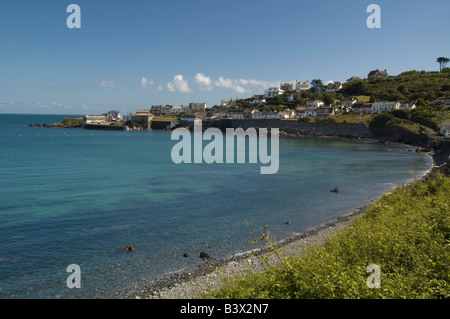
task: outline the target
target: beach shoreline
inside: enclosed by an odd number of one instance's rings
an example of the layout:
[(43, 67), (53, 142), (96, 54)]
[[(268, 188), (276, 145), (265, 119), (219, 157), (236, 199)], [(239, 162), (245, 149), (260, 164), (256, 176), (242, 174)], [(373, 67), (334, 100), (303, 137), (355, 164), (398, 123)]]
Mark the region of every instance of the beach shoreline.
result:
[[(216, 288), (222, 282), (225, 277), (244, 273), (249, 270), (263, 270), (265, 266), (262, 261), (261, 256), (269, 256), (269, 260), (270, 264), (275, 264), (279, 262), (274, 256), (270, 256), (271, 248), (264, 247), (245, 252), (239, 253), (223, 258), (214, 258), (202, 261), (192, 266), (180, 270), (150, 278), (143, 279), (111, 295), (106, 295), (99, 298), (116, 299), (192, 299), (200, 297), (201, 294), (211, 288)], [(278, 249), (285, 254), (297, 254), (302, 253), (307, 246), (311, 244), (315, 244), (319, 245), (323, 244), (324, 240), (337, 231), (347, 226), (351, 220), (364, 213), (367, 206), (376, 201), (372, 201), (367, 204), (335, 219), (300, 233), (296, 233), (282, 240), (276, 242), (272, 248)]]
[[(212, 288), (217, 289), (223, 284), (226, 278), (244, 274), (249, 271), (262, 271), (267, 267), (261, 256), (266, 257), (270, 264), (278, 264), (279, 260), (270, 254), (271, 250), (267, 246), (227, 257), (202, 261), (192, 266), (173, 272), (141, 280), (110, 295), (103, 296), (99, 298), (124, 299), (191, 299), (198, 298)], [(364, 214), (368, 206), (377, 201), (384, 195), (394, 191), (392, 190), (365, 204), (330, 221), (300, 233), (296, 233), (275, 243), (274, 247), (284, 254), (288, 255), (301, 256), (310, 245), (321, 245), (336, 232), (348, 226), (351, 221), (357, 217)], [(417, 181), (425, 180), (437, 171), (442, 171), (442, 167), (448, 167), (448, 163), (437, 167), (433, 152), (428, 154), (432, 159), (432, 167), (426, 172)], [(416, 181), (401, 186), (407, 187)]]

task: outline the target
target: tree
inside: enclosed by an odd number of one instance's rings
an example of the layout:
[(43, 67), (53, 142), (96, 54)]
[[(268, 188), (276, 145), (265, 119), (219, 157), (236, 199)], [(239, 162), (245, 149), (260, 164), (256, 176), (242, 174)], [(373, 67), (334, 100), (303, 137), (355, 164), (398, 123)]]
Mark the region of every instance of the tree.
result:
[(311, 82), (312, 87), (315, 88), (319, 88), (323, 87), (323, 82), (319, 79), (313, 79)]
[(442, 71), (446, 66), (449, 61), (450, 61), (449, 58), (443, 57), (438, 57), (436, 61), (438, 64), (439, 62), (440, 68), (440, 72), (442, 72)]
[(326, 93), (324, 95), (323, 93), (323, 98), (325, 105), (329, 105), (333, 104), (334, 100), (334, 96), (332, 94)]

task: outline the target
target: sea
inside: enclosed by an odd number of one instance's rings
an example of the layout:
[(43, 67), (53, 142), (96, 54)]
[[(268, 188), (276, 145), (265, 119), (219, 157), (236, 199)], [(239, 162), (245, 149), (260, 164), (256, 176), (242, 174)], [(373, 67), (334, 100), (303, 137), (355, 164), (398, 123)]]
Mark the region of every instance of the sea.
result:
[[(107, 131), (72, 128), (29, 127), (28, 125), (59, 122), (65, 117), (80, 117), (76, 115), (34, 115), (0, 114), (0, 299), (18, 299), (95, 298), (109, 295), (143, 280), (203, 263), (198, 254), (205, 251), (214, 258), (228, 257), (258, 248), (252, 241), (263, 233), (266, 225), (277, 240), (282, 240), (347, 214), (401, 185), (422, 177), (432, 166), (432, 160), (427, 154), (414, 152), (414, 148), (404, 145), (322, 138), (297, 138), (279, 137), (279, 169), (277, 174), (260, 174), (261, 163), (223, 164), (174, 164), (170, 153), (178, 141), (171, 139), (171, 131), (156, 130), (144, 131)], [(334, 187), (339, 187), (339, 193), (330, 192)], [(73, 270), (69, 265), (77, 265), (79, 271)], [(71, 286), (76, 280), (81, 288)], [(130, 244), (134, 251), (123, 249)]]

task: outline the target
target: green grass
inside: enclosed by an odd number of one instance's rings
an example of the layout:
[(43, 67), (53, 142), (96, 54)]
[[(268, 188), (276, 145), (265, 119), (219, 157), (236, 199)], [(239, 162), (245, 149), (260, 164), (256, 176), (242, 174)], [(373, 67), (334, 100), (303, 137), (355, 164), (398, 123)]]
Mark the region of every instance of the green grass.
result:
[[(249, 299), (272, 298), (276, 299), (293, 298), (406, 298), (411, 299), (450, 298), (450, 253), (450, 178), (440, 175), (426, 182), (418, 182), (405, 189), (399, 188), (389, 194), (383, 196), (375, 203), (368, 206), (366, 213), (353, 220), (346, 229), (342, 230), (327, 240), (324, 246), (311, 247), (303, 257), (285, 257), (282, 264), (270, 267), (265, 271), (257, 273), (250, 270), (246, 276), (230, 278), (219, 290), (214, 290), (204, 294), (202, 298), (222, 298)], [(381, 288), (368, 288), (367, 283), (368, 276), (367, 267), (372, 264), (378, 265), (381, 270)]]
[(370, 96), (366, 95), (357, 95), (359, 96), (354, 96), (354, 99), (355, 97), (358, 101), (363, 102), (369, 103), (371, 98)]
[(335, 119), (337, 123), (345, 123), (343, 122), (350, 123), (365, 123), (367, 124), (373, 117), (373, 115), (371, 114), (366, 114), (361, 116), (357, 114), (341, 114), (343, 115), (338, 115), (334, 116), (334, 120)]
[(63, 118), (63, 119), (61, 123), (65, 125), (82, 125), (84, 124), (84, 120), (83, 119), (73, 118)]
[(152, 120), (153, 121), (160, 121), (177, 122), (178, 120), (178, 119), (174, 117), (159, 116), (155, 116)]

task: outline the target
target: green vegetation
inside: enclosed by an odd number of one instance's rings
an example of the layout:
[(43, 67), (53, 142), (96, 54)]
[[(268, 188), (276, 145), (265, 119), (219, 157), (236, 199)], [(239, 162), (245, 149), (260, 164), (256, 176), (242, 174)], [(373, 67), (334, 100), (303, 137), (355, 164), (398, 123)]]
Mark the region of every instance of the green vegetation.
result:
[(375, 115), (368, 124), (369, 128), (374, 129), (383, 128), (387, 127), (385, 126), (390, 123), (394, 118), (392, 114), (386, 112)]
[(79, 125), (83, 125), (84, 124), (84, 120), (79, 118), (63, 118), (62, 122), (60, 122), (64, 125), (73, 126)]
[(175, 117), (165, 116), (156, 116), (151, 120), (154, 121), (165, 121), (172, 122), (176, 122), (179, 120)]
[(334, 117), (314, 117), (313, 119), (312, 117), (312, 121), (316, 123), (336, 123), (336, 121)]
[(345, 83), (340, 93), (347, 97), (361, 95), (370, 96), (372, 101), (394, 100), (395, 101), (414, 102), (421, 98), (427, 106), (437, 99), (450, 99), (450, 68), (445, 68), (440, 73), (436, 72), (417, 71), (415, 70), (404, 72), (396, 76), (390, 76), (386, 79), (380, 78), (374, 78), (355, 81)]
[[(366, 213), (354, 219), (346, 228), (327, 240), (323, 246), (311, 246), (303, 257), (292, 257), (282, 256), (280, 251), (275, 251), (282, 264), (268, 267), (265, 271), (258, 273), (249, 270), (248, 274), (228, 279), (226, 283), (217, 291), (210, 291), (202, 297), (208, 298), (247, 299), (271, 298), (275, 299), (294, 298), (334, 298), (338, 299), (353, 298), (400, 298), (419, 299), (450, 298), (450, 292), (450, 213), (450, 204), (448, 196), (450, 192), (450, 178), (440, 174), (426, 182), (417, 182), (407, 188), (398, 188), (367, 207)], [(368, 273), (366, 268), (372, 264), (379, 265), (381, 272), (381, 288), (371, 288), (367, 286)], [(266, 239), (270, 235), (268, 231), (261, 239)]]

